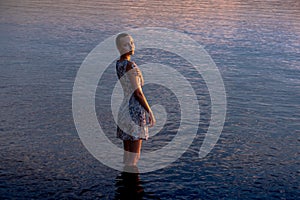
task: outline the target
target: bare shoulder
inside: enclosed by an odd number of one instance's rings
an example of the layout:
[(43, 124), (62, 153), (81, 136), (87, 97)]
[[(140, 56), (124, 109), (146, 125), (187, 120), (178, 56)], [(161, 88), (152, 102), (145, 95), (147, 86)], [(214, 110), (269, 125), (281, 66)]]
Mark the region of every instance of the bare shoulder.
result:
[(134, 69), (134, 71), (138, 70), (138, 66), (134, 63), (136, 62), (130, 61), (128, 61), (127, 64), (126, 68), (126, 72), (130, 71), (130, 70)]

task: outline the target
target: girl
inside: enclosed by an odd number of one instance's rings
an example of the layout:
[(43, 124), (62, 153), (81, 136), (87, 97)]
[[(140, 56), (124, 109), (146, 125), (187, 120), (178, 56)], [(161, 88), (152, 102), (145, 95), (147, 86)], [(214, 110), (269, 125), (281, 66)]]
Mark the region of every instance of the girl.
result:
[(116, 38), (116, 45), (120, 53), (120, 58), (121, 59), (117, 60), (116, 66), (117, 76), (121, 83), (123, 90), (124, 94), (124, 98), (122, 103), (118, 114), (118, 118), (117, 137), (123, 140), (124, 150), (124, 161), (125, 165), (130, 166), (135, 166), (140, 158), (140, 154), (142, 142), (142, 140), (147, 140), (149, 136), (148, 131), (148, 126), (151, 127), (155, 125), (156, 121), (152, 111), (143, 93), (142, 88), (144, 84), (144, 80), (141, 72), (137, 66), (134, 62), (130, 61), (131, 57), (134, 53), (135, 47), (134, 42), (132, 38), (129, 34), (125, 33), (120, 33)]

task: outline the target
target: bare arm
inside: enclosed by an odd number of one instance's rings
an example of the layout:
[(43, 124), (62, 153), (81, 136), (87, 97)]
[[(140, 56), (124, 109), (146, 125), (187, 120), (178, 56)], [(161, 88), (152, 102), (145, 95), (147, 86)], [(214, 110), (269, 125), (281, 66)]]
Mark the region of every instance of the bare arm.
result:
[[(130, 81), (134, 89), (135, 89), (134, 94), (136, 98), (139, 102), (149, 114), (149, 116), (150, 126), (151, 126), (155, 125), (156, 121), (152, 111), (149, 105), (143, 92), (140, 84), (139, 81), (140, 76), (137, 75), (140, 73), (141, 73), (138, 68), (135, 68), (131, 69), (127, 72), (129, 76)], [(143, 83), (143, 80), (142, 81)]]
[(137, 69), (137, 73), (141, 80), (141, 86), (145, 85), (144, 84), (144, 79), (142, 74), (139, 68), (135, 68)]

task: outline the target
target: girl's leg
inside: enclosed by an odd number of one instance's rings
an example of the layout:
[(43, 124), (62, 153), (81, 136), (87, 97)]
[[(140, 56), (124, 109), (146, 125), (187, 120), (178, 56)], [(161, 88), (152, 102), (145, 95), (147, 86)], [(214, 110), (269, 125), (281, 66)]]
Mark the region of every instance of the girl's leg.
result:
[(142, 144), (142, 140), (131, 141), (129, 140), (125, 140), (123, 141), (124, 147), (124, 158), (123, 158), (125, 166), (126, 165), (136, 165), (140, 157), (140, 153)]
[(123, 162), (125, 165), (129, 165), (130, 161), (129, 163), (129, 159), (130, 151), (129, 153), (130, 147), (129, 142), (131, 141), (125, 140), (123, 142), (124, 151), (123, 158)]

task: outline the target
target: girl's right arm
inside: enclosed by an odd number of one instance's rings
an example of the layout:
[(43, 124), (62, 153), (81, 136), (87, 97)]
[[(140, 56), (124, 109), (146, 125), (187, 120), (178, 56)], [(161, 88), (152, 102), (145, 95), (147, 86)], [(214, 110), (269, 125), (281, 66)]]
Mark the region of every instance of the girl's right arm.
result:
[(149, 105), (143, 92), (140, 84), (139, 83), (138, 68), (133, 68), (128, 71), (127, 72), (129, 76), (130, 81), (135, 91), (134, 90), (134, 94), (136, 98), (139, 102), (149, 114), (149, 119), (150, 127), (154, 126), (156, 122), (156, 120), (152, 111)]

